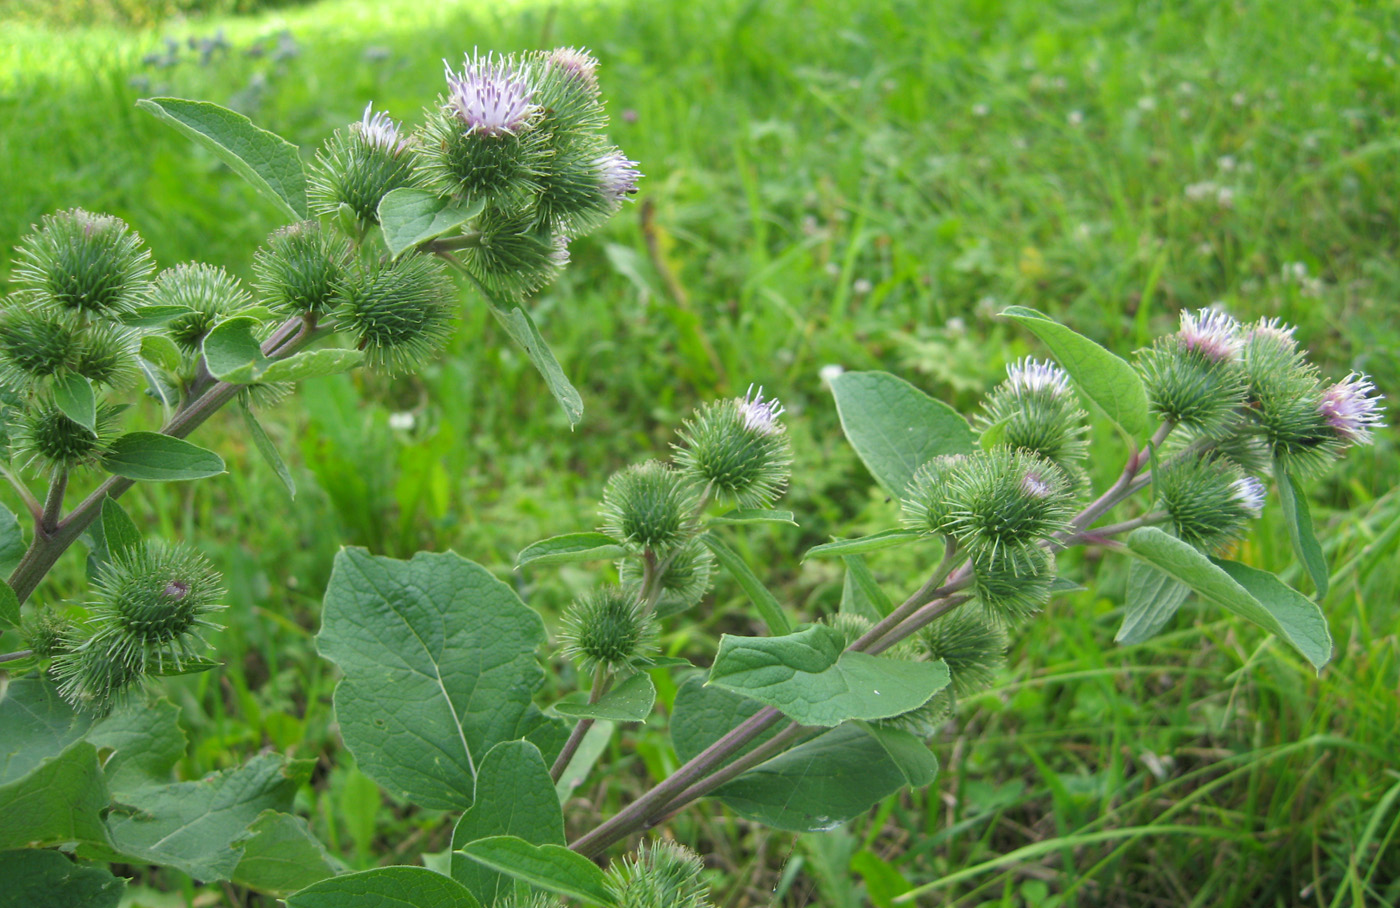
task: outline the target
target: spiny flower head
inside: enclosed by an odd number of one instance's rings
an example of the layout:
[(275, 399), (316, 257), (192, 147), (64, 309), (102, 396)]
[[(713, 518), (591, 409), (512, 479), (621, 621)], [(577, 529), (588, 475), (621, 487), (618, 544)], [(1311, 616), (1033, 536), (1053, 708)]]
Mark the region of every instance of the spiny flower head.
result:
[(591, 89), (596, 89), (598, 61), (585, 49), (559, 47), (548, 52), (545, 57), (546, 65), (562, 74), (567, 78), (583, 83)]
[(600, 509), (604, 520), (601, 531), (626, 545), (664, 555), (685, 544), (693, 535), (693, 521), (699, 498), (690, 477), (660, 461), (650, 460), (616, 472), (606, 484)]
[(780, 495), (786, 484), (792, 459), (785, 428), (778, 418), (784, 411), (777, 400), (764, 398), (760, 388), (756, 393), (751, 385), (745, 397), (712, 402), (699, 409), (692, 419), (685, 421), (679, 433), (676, 459), (684, 471), (706, 486), (720, 499), (731, 501), (741, 508), (766, 508)]
[(951, 691), (958, 696), (965, 696), (987, 686), (1003, 663), (1008, 643), (1005, 632), (968, 609), (959, 609), (937, 619), (920, 634), (919, 641), (927, 657), (932, 660), (942, 660), (948, 666), (951, 678)]
[(561, 636), (566, 657), (577, 661), (584, 672), (590, 673), (601, 667), (611, 671), (646, 666), (655, 648), (655, 628), (652, 614), (645, 609), (634, 593), (615, 586), (604, 586), (573, 602), (563, 617)]
[(341, 305), (335, 311), (336, 319), (355, 337), (370, 366), (392, 372), (417, 364), (441, 348), (451, 331), (456, 291), (443, 266), (427, 255), (407, 255), (395, 261), (372, 263), (346, 277), (340, 292)]
[(1033, 546), (1021, 550), (1017, 558), (995, 557), (985, 551), (978, 551), (973, 554), (974, 589), (981, 616), (988, 622), (998, 627), (1013, 627), (1031, 617), (1048, 602), (1054, 577), (1054, 560), (1044, 548)]
[(594, 160), (594, 165), (597, 171), (600, 189), (606, 198), (616, 207), (637, 191), (637, 184), (642, 175), (637, 168), (637, 162), (629, 160), (620, 149), (614, 149)]
[(71, 419), (56, 406), (42, 398), (36, 404), (25, 409), (17, 424), (12, 427), (14, 449), (22, 456), (27, 456), (43, 469), (53, 472), (78, 466), (92, 465), (102, 457), (115, 437), (118, 418), (121, 408), (105, 403), (97, 406), (96, 432)]
[(1291, 348), (1296, 347), (1296, 340), (1294, 336), (1297, 327), (1288, 324), (1275, 317), (1262, 318), (1244, 329), (1245, 344), (1261, 339)]
[(1035, 453), (1061, 468), (1066, 477), (1078, 481), (1081, 463), (1087, 456), (1087, 417), (1071, 389), (1068, 375), (1056, 365), (1027, 358), (1008, 367), (1007, 378), (985, 398), (976, 423), (984, 434), (996, 430), (998, 444)]
[(1237, 466), (1221, 458), (1208, 456), (1176, 458), (1163, 467), (1157, 485), (1162, 508), (1168, 516), (1172, 531), (1181, 540), (1207, 552), (1219, 552), (1244, 535), (1248, 521), (1258, 517), (1264, 504), (1265, 490), (1257, 479), (1243, 475)]
[(378, 207), (384, 196), (394, 189), (422, 187), (427, 179), (417, 171), (418, 158), (411, 140), (403, 135), (401, 127), (384, 112), (375, 113), (367, 106), (361, 120), (351, 123), (345, 131), (336, 130), (317, 153), (316, 165), (310, 172), (308, 195), (312, 211), (318, 214), (332, 214), (345, 204), (364, 225), (378, 223)]
[(923, 464), (914, 474), (901, 500), (904, 524), (912, 529), (935, 535), (945, 535), (949, 532), (948, 519), (950, 505), (948, 497), (949, 477), (954, 469), (965, 460), (964, 455), (940, 455)]
[(1056, 364), (1049, 362), (1041, 362), (1027, 356), (1023, 360), (1008, 366), (1007, 371), (1006, 387), (1013, 392), (1027, 392), (1033, 394), (1045, 392), (1055, 397), (1062, 397), (1071, 394), (1068, 374)]
[(29, 292), (39, 304), (65, 311), (77, 311), (100, 317), (115, 317), (140, 305), (154, 267), (140, 237), (118, 218), (76, 208), (43, 217), (40, 228), (24, 237), (16, 251), (16, 263), (13, 274), (16, 286)]
[(948, 474), (946, 527), (968, 552), (991, 566), (1006, 565), (1014, 574), (1033, 560), (1041, 542), (1068, 526), (1073, 498), (1063, 472), (1053, 464), (1031, 452), (1000, 447), (969, 458)]
[(476, 277), (494, 291), (512, 297), (518, 297), (536, 292), (553, 280), (568, 261), (567, 237), (540, 226), (530, 212), (492, 206), (479, 217), (475, 225), (478, 236), (476, 244), (461, 250), (462, 260)]
[(323, 230), (318, 221), (305, 221), (282, 228), (270, 235), (266, 245), (255, 255), (254, 266), (260, 298), (274, 312), (287, 316), (325, 313), (338, 305), (350, 255), (349, 242), (339, 234)]
[(1255, 477), (1246, 475), (1235, 480), (1230, 487), (1231, 498), (1253, 517), (1258, 517), (1262, 512), (1265, 503), (1267, 492), (1262, 482)]
[(533, 92), (510, 58), (489, 54), (484, 58), (474, 54), (465, 60), (461, 73), (456, 72), (444, 61), (448, 86), (447, 109), (460, 121), (467, 135), (478, 134), (488, 136), (515, 135), (528, 126), (538, 109), (532, 102)]
[(372, 101), (366, 107), (360, 121), (351, 124), (350, 129), (358, 134), (369, 145), (383, 150), (396, 157), (410, 147), (409, 139), (402, 134), (400, 124), (394, 122), (385, 111), (372, 112)]
[(1204, 308), (1193, 313), (1184, 311), (1180, 314), (1180, 329), (1176, 338), (1186, 350), (1196, 352), (1213, 362), (1221, 362), (1238, 358), (1242, 344), (1239, 322), (1219, 309)]
[(682, 845), (667, 840), (642, 843), (635, 856), (613, 863), (608, 870), (605, 885), (613, 894), (618, 908), (711, 908), (708, 893), (700, 877), (704, 866), (699, 856)]
[(76, 364), (80, 333), (71, 318), (43, 311), (31, 306), (12, 304), (0, 317), (0, 382), (18, 392), (31, 391), (46, 380), (65, 373)]
[(252, 299), (235, 278), (219, 267), (196, 262), (174, 265), (159, 274), (150, 295), (150, 304), (160, 306), (181, 307), (191, 311), (168, 322), (165, 330), (178, 347), (191, 356), (199, 353), (203, 339), (220, 319), (251, 306)]
[[(661, 619), (696, 605), (708, 591), (713, 578), (715, 559), (710, 549), (698, 540), (692, 539), (661, 560), (657, 569), (662, 573), (657, 583), (659, 593), (654, 602), (656, 616)], [(640, 595), (644, 573), (641, 560), (634, 557), (621, 560), (619, 567), (619, 577), (622, 587), (630, 593)]]
[(1376, 393), (1375, 385), (1365, 374), (1351, 372), (1342, 380), (1324, 389), (1317, 407), (1318, 411), (1339, 438), (1347, 444), (1367, 444), (1371, 442), (1373, 429), (1383, 424), (1382, 396)]

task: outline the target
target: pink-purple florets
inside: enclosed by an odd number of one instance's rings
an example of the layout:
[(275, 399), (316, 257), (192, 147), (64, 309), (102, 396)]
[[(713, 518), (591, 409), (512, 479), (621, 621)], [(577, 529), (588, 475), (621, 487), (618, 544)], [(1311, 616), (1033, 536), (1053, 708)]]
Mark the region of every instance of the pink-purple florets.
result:
[(402, 135), (399, 124), (390, 119), (386, 112), (373, 113), (372, 102), (365, 108), (361, 121), (351, 124), (351, 129), (360, 135), (366, 143), (396, 156), (408, 148), (409, 140)]
[(1266, 500), (1266, 490), (1262, 482), (1253, 476), (1245, 476), (1234, 481), (1230, 488), (1232, 498), (1252, 517), (1258, 517), (1262, 511)]
[(596, 70), (599, 62), (586, 50), (574, 48), (560, 47), (550, 51), (546, 58), (546, 63), (552, 68), (557, 69), (567, 76), (583, 82), (591, 87), (596, 85)]
[(488, 55), (484, 58), (474, 56), (466, 60), (461, 73), (456, 73), (444, 62), (449, 89), (447, 107), (465, 127), (465, 134), (487, 136), (514, 135), (528, 125), (538, 108), (532, 103), (533, 91), (508, 59)]
[(1054, 363), (1042, 362), (1028, 357), (1007, 367), (1007, 384), (1011, 390), (1030, 392), (1048, 391), (1057, 396), (1070, 392), (1068, 375)]
[(1375, 385), (1363, 374), (1353, 372), (1341, 381), (1334, 384), (1324, 390), (1317, 410), (1342, 441), (1353, 444), (1365, 444), (1370, 443), (1373, 429), (1382, 424), (1382, 397), (1376, 393)]
[(1206, 308), (1193, 313), (1181, 312), (1178, 337), (1186, 350), (1197, 352), (1216, 363), (1238, 358), (1242, 344), (1239, 334), (1239, 323), (1229, 315), (1219, 310)]
[(744, 398), (739, 400), (739, 409), (747, 429), (766, 435), (771, 435), (780, 432), (782, 428), (777, 418), (784, 413), (785, 409), (776, 398), (765, 400), (761, 386), (755, 391), (754, 385), (750, 385)]
[(641, 176), (635, 162), (630, 160), (619, 150), (615, 150), (597, 159), (595, 163), (598, 171), (600, 187), (604, 195), (617, 204), (637, 191), (637, 183)]

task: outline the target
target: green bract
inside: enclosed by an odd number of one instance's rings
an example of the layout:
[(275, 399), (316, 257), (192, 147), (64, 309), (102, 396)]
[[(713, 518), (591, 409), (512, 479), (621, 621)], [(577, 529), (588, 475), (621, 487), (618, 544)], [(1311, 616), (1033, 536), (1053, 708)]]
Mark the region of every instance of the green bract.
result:
[(44, 217), (38, 230), (25, 237), (18, 249), (14, 277), (19, 287), (30, 292), (39, 304), (54, 309), (108, 318), (115, 317), (138, 307), (148, 286), (153, 264), (139, 237), (120, 219), (75, 208)]
[(781, 494), (787, 483), (792, 459), (785, 428), (777, 418), (783, 411), (775, 400), (765, 400), (760, 389), (756, 396), (752, 392), (744, 398), (715, 401), (701, 408), (680, 429), (675, 459), (682, 470), (719, 500), (732, 502), (737, 508), (767, 508)]
[(659, 555), (665, 555), (686, 543), (694, 534), (693, 518), (698, 495), (690, 477), (662, 462), (653, 460), (624, 469), (613, 476), (605, 487), (600, 509), (603, 520), (601, 531), (614, 539), (639, 551), (649, 550)]

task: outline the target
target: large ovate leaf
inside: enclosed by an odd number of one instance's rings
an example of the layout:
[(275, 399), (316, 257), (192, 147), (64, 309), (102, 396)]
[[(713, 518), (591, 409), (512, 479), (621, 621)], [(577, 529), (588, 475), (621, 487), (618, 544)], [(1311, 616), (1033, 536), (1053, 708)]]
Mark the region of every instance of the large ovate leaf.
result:
[(440, 197), (434, 193), (414, 188), (399, 188), (387, 193), (380, 202), (377, 211), (386, 246), (395, 259), (409, 249), (442, 235), (474, 218), (482, 212), (485, 206), (482, 199), (466, 202)]
[(518, 306), (508, 309), (498, 305), (491, 299), (491, 311), (510, 337), (523, 349), (544, 380), (551, 393), (564, 411), (571, 425), (575, 425), (582, 419), (583, 402), (579, 393), (569, 380), (529, 314)]
[(220, 321), (203, 339), (202, 346), (206, 367), (213, 377), (235, 384), (247, 384), (253, 382), (261, 370), (268, 362), (261, 349), (261, 343), (254, 333), (261, 327), (258, 320), (248, 316), (237, 316)]
[(939, 768), (938, 760), (925, 742), (910, 732), (897, 728), (883, 726), (877, 723), (857, 723), (879, 744), (893, 765), (899, 769), (909, 787), (916, 789), (925, 787), (935, 781)]
[(1138, 644), (1157, 634), (1171, 619), (1191, 592), (1189, 587), (1147, 563), (1135, 560), (1129, 567), (1125, 600), (1125, 617), (1115, 637), (1116, 642), (1126, 645)]
[(462, 855), (500, 873), (507, 874), (539, 888), (581, 901), (588, 905), (615, 906), (617, 901), (607, 887), (603, 871), (589, 859), (562, 846), (553, 844), (535, 845), (515, 836), (496, 836), (473, 841), (458, 849)]
[(1146, 391), (1138, 374), (1127, 362), (1096, 343), (1034, 310), (1013, 305), (1001, 313), (1027, 328), (1043, 342), (1057, 362), (1074, 381), (1084, 397), (1130, 438), (1139, 439), (1149, 431), (1149, 415)]
[(643, 722), (650, 713), (656, 698), (656, 689), (649, 675), (640, 671), (628, 677), (606, 693), (595, 703), (587, 703), (587, 693), (577, 691), (564, 697), (553, 705), (552, 709), (559, 714), (570, 718), (603, 720), (619, 722)]
[(199, 780), (143, 787), (124, 795), (109, 817), (108, 824), (115, 851), (127, 862), (174, 866), (198, 880), (229, 880), (243, 858), (250, 825), (266, 810), (289, 813), (296, 790), (311, 770), (309, 763), (287, 763), (280, 755), (262, 754), (235, 768), (214, 773)]
[(261, 892), (284, 897), (337, 874), (337, 863), (313, 835), (306, 820), (287, 813), (269, 810), (263, 812), (248, 828), (249, 837), (242, 842), (243, 854), (231, 879), (235, 884)]
[(947, 666), (942, 662), (915, 662), (854, 652), (843, 652), (844, 640), (842, 633), (826, 625), (813, 625), (790, 635), (763, 638), (723, 635), (708, 682), (777, 708), (790, 718), (804, 725), (831, 727), (852, 719), (875, 719), (896, 716), (920, 707), (950, 682)]
[(1313, 582), (1319, 599), (1324, 598), (1329, 590), (1330, 578), (1326, 560), (1315, 534), (1313, 522), (1306, 498), (1296, 479), (1285, 470), (1276, 469), (1277, 485), (1290, 541), (1295, 553)]
[(103, 867), (75, 862), (59, 852), (25, 849), (0, 853), (0, 908), (117, 908), (125, 888), (125, 881), (114, 876)]
[(544, 677), (533, 653), (545, 639), (542, 620), (508, 587), (479, 566), (455, 554), (418, 553), (409, 562), (372, 556), (362, 550), (346, 549), (337, 555), (325, 599), (322, 628), (317, 640), (321, 654), (339, 666), (344, 674), (333, 698), (343, 740), (355, 756), (360, 769), (397, 797), (426, 808), (463, 810), (471, 805), (479, 761), (498, 743), (526, 736), (546, 722), (530, 700)]
[(904, 494), (915, 471), (926, 462), (939, 455), (972, 454), (975, 443), (974, 434), (964, 418), (953, 408), (932, 398), (902, 379), (884, 372), (847, 372), (834, 379), (831, 384), (843, 430), (849, 442), (878, 483), (896, 499)]
[(219, 475), (225, 472), (225, 464), (218, 455), (182, 439), (154, 432), (141, 431), (126, 434), (115, 440), (102, 460), (103, 466), (112, 474), (139, 481), (178, 481), (198, 479)]
[(319, 882), (287, 898), (287, 908), (480, 908), (480, 904), (464, 886), (451, 878), (422, 867), (392, 866), (348, 874)]
[(478, 774), (474, 805), (458, 821), (452, 838), (451, 871), (453, 878), (464, 885), (485, 905), (494, 905), (513, 890), (513, 882), (499, 872), (460, 853), (461, 848), (479, 839), (504, 835), (513, 836), (535, 845), (565, 845), (564, 821), (553, 781), (539, 750), (524, 740), (497, 744), (487, 755)]
[(715, 556), (717, 562), (740, 586), (752, 601), (770, 630), (775, 634), (787, 634), (791, 629), (791, 623), (775, 597), (751, 570), (745, 560), (711, 533), (706, 533), (700, 537), (702, 542)]
[(517, 555), (516, 568), (532, 563), (539, 566), (613, 559), (623, 556), (627, 551), (609, 536), (595, 532), (584, 532), (558, 536), (536, 542), (528, 546)]
[(1317, 605), (1289, 588), (1272, 575), (1237, 563), (1212, 559), (1185, 543), (1154, 527), (1143, 527), (1128, 536), (1128, 547), (1138, 557), (1194, 590), (1203, 598), (1255, 623), (1287, 641), (1319, 669), (1331, 659), (1332, 644), (1325, 617)]
[(103, 767), (108, 786), (118, 801), (144, 788), (166, 784), (172, 782), (174, 768), (185, 752), (186, 738), (178, 723), (179, 710), (168, 700), (163, 698), (150, 702), (130, 701), (94, 725), (85, 737), (107, 755)]
[(0, 786), (21, 780), (45, 761), (53, 758), (84, 737), (91, 725), (91, 716), (77, 712), (59, 696), (56, 685), (37, 677), (14, 678), (0, 693), (0, 765)]
[(141, 99), (136, 104), (210, 150), (293, 220), (305, 220), (308, 216), (305, 172), (296, 147), (275, 134), (256, 127), (247, 117), (212, 103), (174, 98)]

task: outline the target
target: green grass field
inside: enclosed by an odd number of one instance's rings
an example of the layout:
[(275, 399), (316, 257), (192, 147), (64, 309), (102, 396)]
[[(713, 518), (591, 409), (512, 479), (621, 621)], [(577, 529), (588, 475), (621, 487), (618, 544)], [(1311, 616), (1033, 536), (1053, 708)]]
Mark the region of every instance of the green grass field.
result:
[[(1392, 401), (1400, 388), (1400, 12), (1392, 4), (969, 0), (501, 1), (328, 0), (257, 17), (193, 22), (141, 33), (0, 23), (0, 276), (20, 235), (45, 212), (77, 205), (122, 216), (144, 235), (162, 266), (197, 258), (248, 276), (254, 249), (279, 220), (237, 177), (134, 106), (138, 97), (173, 95), (227, 103), (311, 151), (370, 102), (412, 122), (440, 89), (442, 62), (468, 51), (581, 45), (598, 55), (614, 138), (645, 171), (640, 203), (572, 250), (574, 265), (534, 302), (533, 315), (585, 397), (585, 421), (573, 432), (531, 366), (469, 294), (449, 354), (418, 376), (316, 379), (267, 419), (300, 484), (295, 508), (228, 415), (199, 436), (229, 459), (230, 476), (189, 486), (143, 487), (127, 503), (149, 532), (196, 542), (226, 574), (230, 594), (219, 671), (167, 683), (192, 740), (184, 778), (235, 763), (267, 745), (322, 762), (300, 804), (317, 834), (352, 868), (402, 862), (448, 847), (450, 818), (389, 803), (338, 747), (329, 700), (336, 677), (311, 644), (333, 552), (346, 543), (397, 556), (450, 547), (508, 577), (517, 550), (543, 536), (591, 528), (606, 475), (648, 451), (663, 457), (675, 426), (699, 402), (761, 384), (785, 402), (798, 463), (788, 502), (801, 527), (749, 532), (746, 544), (786, 603), (810, 616), (835, 608), (842, 578), (828, 563), (797, 560), (811, 544), (888, 526), (897, 518), (842, 438), (821, 367), (892, 370), (967, 412), (1009, 362), (1039, 348), (995, 313), (1009, 304), (1038, 307), (1125, 354), (1171, 326), (1178, 310), (1219, 301), (1238, 317), (1283, 316), (1334, 377), (1365, 369)], [(752, 826), (711, 805), (688, 813), (671, 829), (708, 854), (717, 905), (858, 906), (878, 878), (940, 884), (927, 905), (1374, 906), (1400, 904), (1400, 463), (1392, 429), (1310, 490), (1335, 579), (1324, 603), (1338, 651), (1321, 676), (1275, 639), (1193, 602), (1152, 642), (1117, 648), (1122, 561), (1084, 562), (1094, 591), (1063, 596), (1018, 640), (996, 688), (964, 703), (935, 746), (944, 772), (928, 791), (896, 797), (838, 832), (797, 837)], [(598, 806), (616, 807), (668, 760), (661, 718), (613, 744), (613, 775), (596, 778), (568, 808), (581, 829)], [(707, 655), (721, 632), (755, 623), (738, 588), (723, 579), (693, 625), (667, 645)], [(272, 904), (140, 870), (132, 906)], [(1303, 585), (1275, 506), (1240, 557)], [(550, 615), (595, 579), (580, 570), (515, 575), (520, 592)], [(39, 596), (81, 596), (82, 557), (71, 553)], [(913, 589), (916, 564), (900, 552), (872, 562), (893, 591)], [(1116, 476), (1122, 452), (1103, 436), (1098, 479)], [(204, 64), (185, 38), (225, 37)], [(412, 413), (412, 429), (390, 428), (392, 413)]]

